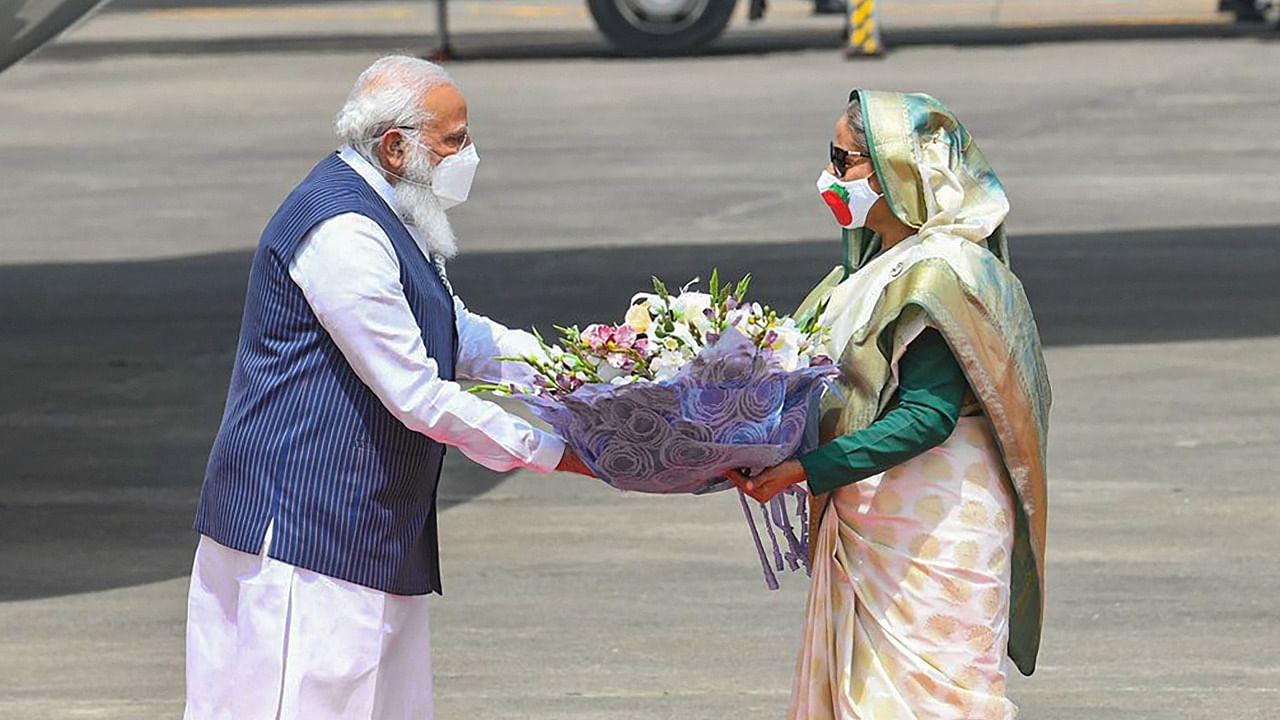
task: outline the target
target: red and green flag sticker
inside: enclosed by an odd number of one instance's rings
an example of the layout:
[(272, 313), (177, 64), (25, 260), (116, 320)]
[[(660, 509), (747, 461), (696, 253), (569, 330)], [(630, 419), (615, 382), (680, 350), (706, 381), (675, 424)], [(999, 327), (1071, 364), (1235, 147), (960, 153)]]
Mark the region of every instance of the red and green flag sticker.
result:
[(820, 195), (832, 210), (838, 223), (842, 226), (852, 225), (853, 220), (852, 213), (849, 207), (849, 195), (846, 189), (838, 184), (834, 184)]

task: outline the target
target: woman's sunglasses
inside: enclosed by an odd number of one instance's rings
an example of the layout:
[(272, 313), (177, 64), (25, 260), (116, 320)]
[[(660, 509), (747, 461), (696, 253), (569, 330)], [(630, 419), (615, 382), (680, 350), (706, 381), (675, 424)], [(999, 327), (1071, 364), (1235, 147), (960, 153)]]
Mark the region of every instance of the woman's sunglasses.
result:
[(870, 153), (848, 150), (835, 146), (832, 141), (829, 145), (830, 161), (836, 171), (837, 177), (843, 177), (851, 163), (849, 158), (871, 158)]

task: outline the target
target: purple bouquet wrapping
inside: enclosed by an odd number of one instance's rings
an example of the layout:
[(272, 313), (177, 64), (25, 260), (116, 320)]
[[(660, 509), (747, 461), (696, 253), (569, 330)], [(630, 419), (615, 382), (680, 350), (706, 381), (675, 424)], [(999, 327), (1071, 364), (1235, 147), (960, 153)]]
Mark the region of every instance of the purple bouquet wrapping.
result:
[[(600, 479), (618, 489), (656, 494), (704, 494), (734, 487), (721, 473), (730, 468), (760, 471), (817, 445), (819, 398), (836, 369), (830, 365), (788, 371), (779, 368), (768, 351), (762, 351), (741, 334), (730, 331), (706, 349), (668, 381), (635, 383), (626, 385), (588, 384), (561, 398), (531, 395), (519, 396), (537, 416), (552, 426)], [(773, 549), (768, 555), (745, 494), (739, 494), (771, 589), (779, 586), (774, 571), (808, 569), (807, 492), (794, 487), (760, 508), (764, 527)], [(795, 522), (787, 502), (794, 503)]]

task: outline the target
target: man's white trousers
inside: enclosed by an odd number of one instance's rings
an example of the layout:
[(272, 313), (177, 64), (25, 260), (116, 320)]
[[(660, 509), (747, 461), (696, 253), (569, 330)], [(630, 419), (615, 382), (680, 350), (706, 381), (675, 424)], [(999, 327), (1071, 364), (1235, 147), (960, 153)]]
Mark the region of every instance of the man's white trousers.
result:
[(266, 557), (272, 532), (269, 528), (261, 555), (244, 554), (202, 536), (196, 553), (189, 593), (186, 650), (187, 720), (432, 720), (433, 697), (428, 597), (393, 595), (318, 574)]

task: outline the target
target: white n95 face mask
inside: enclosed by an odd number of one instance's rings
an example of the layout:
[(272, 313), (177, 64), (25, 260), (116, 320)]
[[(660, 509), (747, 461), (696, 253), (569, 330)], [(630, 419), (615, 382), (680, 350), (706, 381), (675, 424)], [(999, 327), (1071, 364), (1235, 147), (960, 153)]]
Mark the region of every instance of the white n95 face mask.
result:
[(854, 181), (843, 181), (824, 169), (816, 184), (821, 197), (831, 209), (838, 224), (847, 229), (855, 229), (864, 227), (871, 208), (881, 196), (872, 189), (869, 177)]
[(479, 157), (474, 142), (456, 153), (443, 158), (439, 164), (433, 169), (431, 177), (431, 188), (445, 210), (467, 201), (479, 162)]

